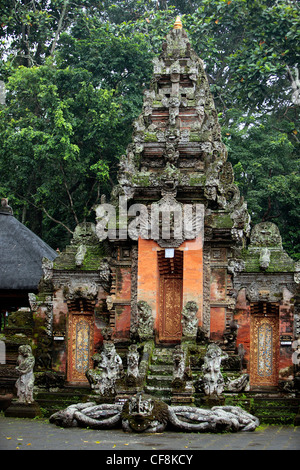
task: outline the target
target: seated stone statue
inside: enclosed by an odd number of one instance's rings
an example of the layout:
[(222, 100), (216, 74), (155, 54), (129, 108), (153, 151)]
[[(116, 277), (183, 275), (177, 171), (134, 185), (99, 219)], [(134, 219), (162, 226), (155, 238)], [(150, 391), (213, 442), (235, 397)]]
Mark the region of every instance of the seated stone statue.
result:
[(152, 338), (153, 334), (154, 322), (152, 314), (152, 310), (151, 308), (146, 301), (145, 301), (140, 300), (137, 304), (138, 316), (138, 334), (141, 342), (142, 341), (147, 340)]

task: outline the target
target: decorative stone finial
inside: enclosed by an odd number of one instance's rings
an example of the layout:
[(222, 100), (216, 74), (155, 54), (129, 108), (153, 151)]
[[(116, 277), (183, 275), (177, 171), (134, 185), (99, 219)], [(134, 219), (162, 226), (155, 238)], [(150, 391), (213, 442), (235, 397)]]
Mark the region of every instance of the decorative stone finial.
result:
[(182, 23), (180, 17), (181, 16), (177, 16), (176, 20), (174, 24), (174, 29), (182, 29)]

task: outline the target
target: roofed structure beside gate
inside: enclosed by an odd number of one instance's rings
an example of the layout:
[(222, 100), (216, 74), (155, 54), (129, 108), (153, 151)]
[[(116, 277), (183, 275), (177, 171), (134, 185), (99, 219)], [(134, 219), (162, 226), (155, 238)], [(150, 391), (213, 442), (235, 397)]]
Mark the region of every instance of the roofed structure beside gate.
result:
[(57, 253), (40, 238), (14, 217), (12, 210), (8, 204), (6, 199), (2, 199), (2, 204), (0, 208), (0, 309), (22, 306), (29, 306), (28, 297), (28, 293), (37, 293), (40, 280), (43, 274), (42, 267), (42, 259), (46, 258), (52, 261), (56, 258)]

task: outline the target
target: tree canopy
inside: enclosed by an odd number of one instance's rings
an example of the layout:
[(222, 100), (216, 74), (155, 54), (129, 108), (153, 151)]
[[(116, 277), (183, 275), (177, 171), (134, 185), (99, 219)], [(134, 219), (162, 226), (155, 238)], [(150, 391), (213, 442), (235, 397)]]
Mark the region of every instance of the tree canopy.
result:
[(299, 171), (299, 80), (298, 73), (300, 33), (298, 2), (291, 0), (117, 0), (113, 2), (109, 0), (0, 0), (1, 10), (0, 80), (5, 83), (6, 93), (5, 104), (0, 105), (0, 133), (2, 144), (0, 151), (0, 197), (8, 197), (18, 218), (54, 248), (65, 246), (77, 223), (94, 218), (93, 207), (104, 193), (109, 195), (116, 181), (117, 163), (131, 139), (132, 123), (141, 111), (143, 90), (149, 86), (152, 72), (151, 59), (160, 52), (163, 39), (173, 25), (176, 15), (180, 14), (193, 48), (203, 60), (217, 108), (224, 138), (240, 189), (247, 202), (254, 223), (270, 219), (280, 227), (285, 249), (296, 259), (300, 258), (299, 199), (300, 180)]

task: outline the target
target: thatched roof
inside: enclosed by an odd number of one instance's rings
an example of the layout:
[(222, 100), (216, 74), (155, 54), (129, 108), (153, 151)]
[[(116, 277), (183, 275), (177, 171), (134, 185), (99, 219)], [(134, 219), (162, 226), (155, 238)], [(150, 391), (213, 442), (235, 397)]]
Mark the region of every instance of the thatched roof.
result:
[(43, 257), (53, 260), (58, 254), (44, 242), (35, 234), (14, 217), (9, 206), (1, 207), (0, 208), (0, 291), (7, 290), (25, 290), (33, 293), (37, 290), (39, 282), (42, 276), (42, 261)]

